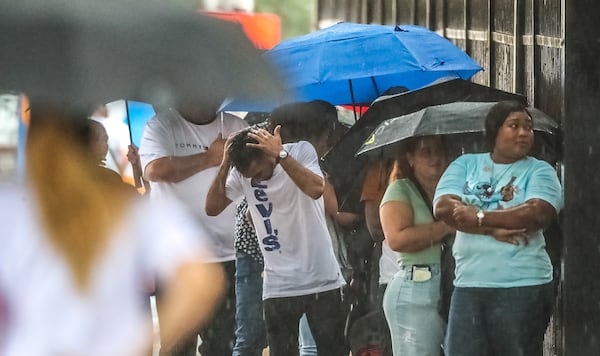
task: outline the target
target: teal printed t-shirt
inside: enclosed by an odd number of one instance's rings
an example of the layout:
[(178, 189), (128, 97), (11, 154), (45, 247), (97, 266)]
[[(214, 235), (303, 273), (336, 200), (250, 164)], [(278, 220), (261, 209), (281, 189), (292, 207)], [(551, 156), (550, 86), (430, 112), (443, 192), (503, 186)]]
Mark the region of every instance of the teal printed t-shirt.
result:
[[(444, 173), (437, 186), (434, 201), (445, 195), (455, 195), (461, 197), (463, 202), (476, 206), (485, 211), (496, 210), (513, 207), (533, 198), (544, 200), (553, 206), (558, 213), (562, 207), (563, 201), (562, 189), (555, 171), (548, 163), (531, 157), (525, 158), (511, 164), (497, 164), (492, 161), (489, 153), (481, 154), (466, 154), (453, 161)], [(453, 249), (453, 255), (456, 261), (456, 275), (454, 283), (456, 287), (478, 287), (505, 288), (545, 284), (552, 280), (552, 266), (545, 248), (545, 242), (542, 230), (531, 233), (528, 245), (515, 245), (497, 241), (492, 236), (471, 234), (457, 231)], [(503, 197), (500, 190), (512, 180), (512, 194)]]
[[(380, 207), (389, 202), (394, 201), (406, 203), (410, 205), (413, 211), (414, 217), (414, 225), (422, 225), (434, 222), (432, 213), (414, 183), (407, 179), (400, 179), (390, 183), (381, 202)], [(441, 245), (437, 243), (428, 248), (418, 252), (412, 253), (398, 253), (398, 261), (400, 265), (429, 264), (440, 263), (441, 249)]]

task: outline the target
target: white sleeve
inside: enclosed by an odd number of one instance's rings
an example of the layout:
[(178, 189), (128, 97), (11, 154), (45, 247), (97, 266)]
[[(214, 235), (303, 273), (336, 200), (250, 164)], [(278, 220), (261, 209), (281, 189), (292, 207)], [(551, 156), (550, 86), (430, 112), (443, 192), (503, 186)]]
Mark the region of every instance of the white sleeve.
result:
[(173, 135), (158, 117), (156, 116), (147, 122), (141, 141), (139, 152), (143, 171), (150, 162), (160, 158), (170, 156), (174, 154), (174, 144), (171, 139)]
[(323, 173), (319, 165), (319, 159), (316, 151), (314, 147), (311, 143), (304, 141), (300, 141), (294, 144), (284, 145), (284, 149), (288, 150), (289, 154), (295, 159), (303, 166), (311, 171), (317, 175), (323, 178)]
[(232, 201), (235, 201), (244, 194), (243, 190), (242, 181), (244, 178), (234, 167), (230, 171), (226, 181), (225, 192), (227, 198)]

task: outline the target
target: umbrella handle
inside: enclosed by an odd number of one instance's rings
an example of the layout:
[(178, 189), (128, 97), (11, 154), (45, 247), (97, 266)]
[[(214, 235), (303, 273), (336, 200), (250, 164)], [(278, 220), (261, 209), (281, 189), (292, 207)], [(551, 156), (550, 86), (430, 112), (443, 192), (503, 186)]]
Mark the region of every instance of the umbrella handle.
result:
[(133, 178), (135, 186), (135, 188), (141, 188), (143, 187), (142, 178), (142, 173), (141, 168), (139, 165), (131, 163), (132, 166)]
[[(137, 164), (131, 163), (135, 188), (141, 188), (143, 187), (142, 178), (142, 174), (141, 167)], [(127, 125), (128, 125), (130, 141), (131, 145), (133, 145), (133, 138), (130, 120), (129, 108), (128, 104), (128, 100), (125, 100), (125, 104), (127, 120)]]

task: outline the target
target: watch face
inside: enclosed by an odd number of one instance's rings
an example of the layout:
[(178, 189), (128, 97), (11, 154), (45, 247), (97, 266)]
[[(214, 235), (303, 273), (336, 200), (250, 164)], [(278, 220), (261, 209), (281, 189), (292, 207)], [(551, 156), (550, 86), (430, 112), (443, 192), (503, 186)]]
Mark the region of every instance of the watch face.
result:
[(480, 211), (477, 212), (476, 217), (480, 219), (482, 219), (484, 216), (484, 212), (480, 210)]
[(287, 157), (288, 155), (287, 151), (283, 150), (282, 149), (279, 153), (279, 157), (282, 158), (282, 159)]

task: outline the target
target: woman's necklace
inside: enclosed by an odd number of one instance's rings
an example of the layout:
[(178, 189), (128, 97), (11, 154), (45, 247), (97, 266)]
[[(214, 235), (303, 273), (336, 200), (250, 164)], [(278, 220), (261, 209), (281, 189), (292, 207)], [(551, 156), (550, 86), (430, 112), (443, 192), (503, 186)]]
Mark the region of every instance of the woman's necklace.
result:
[[(489, 185), (485, 190), (485, 196), (490, 197), (495, 193), (497, 185), (509, 171), (518, 161), (516, 161), (508, 165), (496, 179), (495, 174), (494, 176), (494, 171), (496, 164), (493, 160), (490, 155), (491, 164), (490, 175), (490, 181)], [(502, 190), (507, 186), (512, 186), (512, 184), (516, 178), (513, 176), (510, 181)]]

